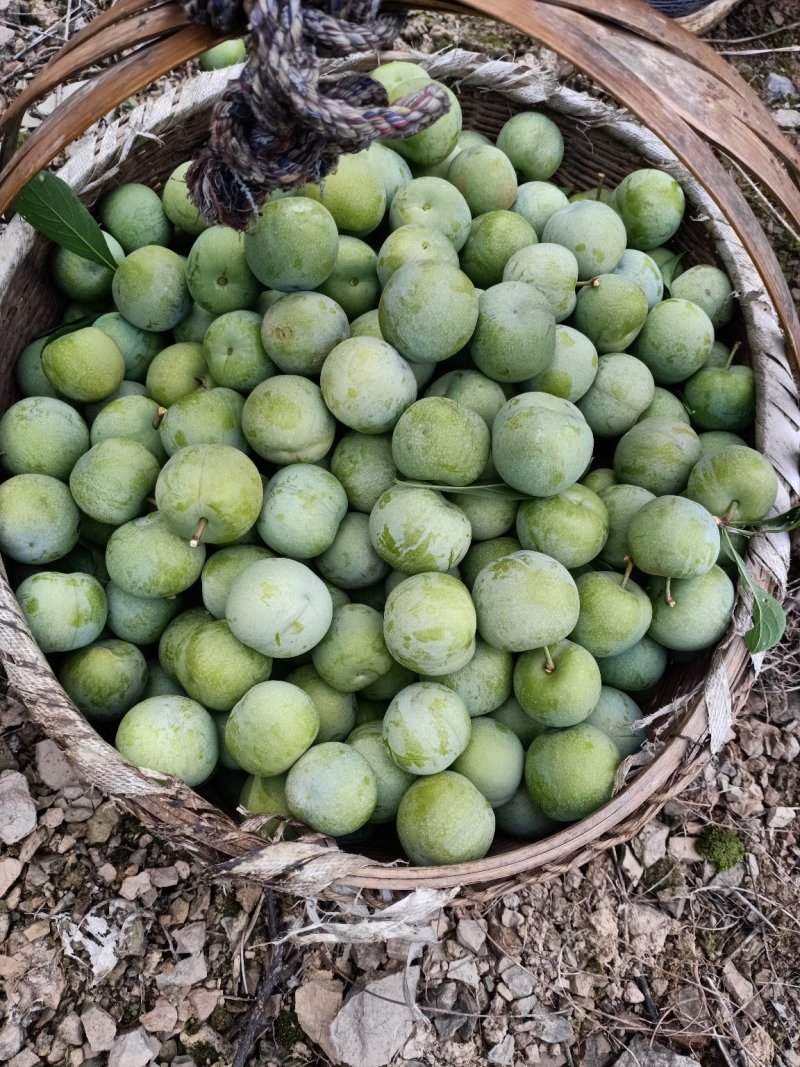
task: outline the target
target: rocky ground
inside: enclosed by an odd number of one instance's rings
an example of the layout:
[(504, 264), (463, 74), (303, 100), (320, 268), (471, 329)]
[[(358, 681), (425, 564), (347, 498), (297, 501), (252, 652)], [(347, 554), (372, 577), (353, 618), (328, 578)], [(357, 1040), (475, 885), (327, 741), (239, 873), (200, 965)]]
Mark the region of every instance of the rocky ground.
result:
[[(0, 700), (0, 1062), (96, 1067), (346, 1063), (359, 1067), (481, 1063), (579, 1067), (800, 1067), (800, 761), (800, 606), (795, 593), (789, 637), (770, 659), (739, 719), (737, 735), (694, 784), (630, 842), (545, 885), (521, 886), (501, 897), (464, 893), (432, 911), (413, 935), (374, 942), (343, 944), (313, 905), (270, 896), (254, 885), (210, 880), (191, 856), (171, 848), (78, 779), (55, 745), (40, 735), (14, 700)], [(722, 50), (768, 50), (731, 58), (764, 95), (790, 132), (800, 121), (800, 66), (796, 52), (776, 51), (798, 40), (796, 0), (750, 0), (713, 32)], [(15, 58), (0, 71), (0, 93), (18, 92), (22, 69), (45, 56), (93, 7), (85, 1), (56, 8), (46, 0), (0, 0), (0, 51)], [(511, 37), (488, 40), (486, 26), (418, 16), (409, 26), (409, 41), (430, 48), (451, 40), (524, 56), (530, 42)], [(764, 217), (795, 288), (800, 289), (800, 264), (780, 223)], [(276, 952), (269, 947), (291, 929), (298, 932)]]

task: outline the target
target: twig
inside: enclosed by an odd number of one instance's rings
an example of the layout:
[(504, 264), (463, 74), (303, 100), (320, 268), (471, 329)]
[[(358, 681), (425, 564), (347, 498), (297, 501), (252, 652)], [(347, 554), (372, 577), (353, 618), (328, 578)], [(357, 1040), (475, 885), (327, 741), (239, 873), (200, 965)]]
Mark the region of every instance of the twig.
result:
[(660, 1013), (657, 1008), (651, 993), (645, 974), (641, 971), (637, 970), (634, 974), (634, 981), (644, 998), (644, 1005), (646, 1013), (649, 1019), (654, 1026), (659, 1026), (661, 1019)]
[(722, 50), (718, 53), (723, 56), (750, 56), (789, 52), (794, 53), (800, 52), (800, 45), (789, 45), (775, 48), (757, 49), (729, 50)]
[(705, 38), (706, 43), (715, 44), (741, 44), (763, 39), (800, 28), (800, 22), (796, 22), (784, 27), (781, 27), (765, 32), (733, 39), (719, 38)]

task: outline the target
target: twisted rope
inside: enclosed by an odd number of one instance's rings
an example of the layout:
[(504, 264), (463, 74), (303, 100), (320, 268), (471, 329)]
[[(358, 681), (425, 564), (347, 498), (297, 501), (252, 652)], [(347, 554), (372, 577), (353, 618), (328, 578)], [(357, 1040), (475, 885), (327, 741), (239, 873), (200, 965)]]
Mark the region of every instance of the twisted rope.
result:
[(397, 37), (403, 16), (378, 15), (379, 0), (240, 0), (199, 0), (183, 0), (189, 19), (229, 33), (248, 14), (250, 31), (249, 58), (239, 78), (231, 82), (212, 111), (210, 144), (203, 149), (186, 176), (191, 195), (206, 221), (245, 229), (271, 191), (317, 182), (335, 169), (340, 155), (361, 150), (378, 138), (409, 137), (429, 126), (449, 109), (448, 97), (440, 86), (429, 84), (390, 105), (383, 85), (366, 76), (352, 74), (337, 78), (320, 78), (320, 58), (384, 48)]

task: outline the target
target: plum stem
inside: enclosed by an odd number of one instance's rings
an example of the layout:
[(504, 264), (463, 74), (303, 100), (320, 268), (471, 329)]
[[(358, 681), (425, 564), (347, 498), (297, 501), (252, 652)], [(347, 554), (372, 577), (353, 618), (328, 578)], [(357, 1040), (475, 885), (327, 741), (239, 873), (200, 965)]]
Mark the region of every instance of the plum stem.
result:
[(666, 577), (665, 596), (665, 600), (667, 604), (670, 608), (674, 607), (676, 602), (672, 596), (671, 591), (671, 577)]
[(595, 277), (590, 279), (576, 282), (576, 288), (589, 287), (595, 287), (595, 288), (600, 286), (600, 282), (599, 278)]
[(162, 421), (167, 412), (167, 407), (159, 406), (155, 417), (152, 424), (155, 429), (159, 428)]
[(598, 184), (595, 197), (595, 201), (600, 201), (606, 180), (606, 176), (605, 172), (600, 171), (597, 175), (598, 180)]
[(738, 351), (741, 346), (741, 341), (736, 341), (733, 345), (730, 351), (729, 357), (725, 365), (725, 369), (730, 367)]
[(723, 527), (728, 525), (733, 521), (739, 506), (738, 500), (731, 501), (727, 510), (723, 516), (714, 516), (714, 520), (718, 527)]
[(624, 560), (626, 567), (621, 583), (620, 588), (624, 590), (626, 587), (631, 575), (634, 565), (633, 561), (630, 556), (625, 556)]
[(553, 673), (556, 669), (556, 665), (548, 646), (544, 645), (543, 648), (545, 659), (545, 672), (549, 674)]
[(194, 548), (198, 547), (201, 541), (202, 537), (207, 525), (207, 519), (204, 517), (200, 517), (197, 527), (190, 541), (190, 547)]

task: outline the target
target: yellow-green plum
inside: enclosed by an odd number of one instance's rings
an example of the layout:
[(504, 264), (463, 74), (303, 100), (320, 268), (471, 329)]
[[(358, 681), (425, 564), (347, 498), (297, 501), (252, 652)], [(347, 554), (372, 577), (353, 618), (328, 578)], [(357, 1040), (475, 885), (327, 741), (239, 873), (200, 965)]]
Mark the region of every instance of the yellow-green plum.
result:
[(389, 218), (391, 229), (395, 230), (402, 226), (414, 224), (443, 233), (458, 252), (468, 240), (472, 219), (469, 206), (462, 194), (445, 179), (437, 177), (417, 178), (398, 189), (390, 205)]
[(95, 445), (80, 457), (73, 467), (69, 480), (70, 490), (76, 502), (83, 512), (102, 522), (118, 526), (138, 516), (144, 507), (145, 499), (152, 493), (159, 475), (159, 463), (146, 447), (133, 439), (111, 437)]
[(117, 388), (107, 396), (96, 402), (88, 404), (84, 407), (84, 416), (88, 424), (92, 424), (99, 413), (110, 403), (117, 399), (133, 396), (146, 397), (147, 390), (143, 383), (123, 380)]
[(659, 303), (650, 310), (632, 349), (633, 353), (649, 367), (657, 384), (670, 385), (686, 380), (704, 365), (714, 340), (714, 328), (706, 312), (688, 300), (671, 298)]
[(600, 490), (598, 494), (606, 509), (608, 517), (608, 534), (606, 540), (599, 553), (599, 560), (617, 570), (624, 570), (630, 551), (628, 541), (628, 529), (633, 516), (647, 503), (655, 499), (654, 494), (640, 486), (623, 484), (612, 484)]
[(497, 415), (492, 430), (492, 456), (498, 472), (506, 483), (521, 492), (534, 496), (550, 496), (575, 483), (587, 468), (593, 451), (593, 435), (584, 417), (575, 405), (568, 401), (543, 392), (520, 393), (508, 401)]
[(595, 436), (605, 438), (618, 438), (632, 427), (642, 413), (652, 402), (655, 389), (653, 377), (647, 366), (635, 357), (623, 352), (610, 352), (599, 357), (596, 377), (587, 392), (577, 401), (577, 405)]
[(375, 775), (378, 795), (376, 807), (369, 821), (380, 824), (390, 822), (395, 818), (402, 797), (415, 780), (415, 776), (399, 767), (392, 758), (390, 750), (383, 736), (382, 724), (376, 721), (363, 723), (354, 729), (347, 739), (347, 744), (356, 750), (370, 765)]
[(585, 817), (601, 807), (611, 796), (615, 775), (620, 762), (619, 752), (613, 741), (599, 729), (584, 722), (564, 730), (548, 732), (535, 739), (528, 750), (525, 763), (525, 780), (534, 803), (549, 817), (558, 822), (573, 822)]
[(723, 367), (703, 367), (686, 381), (684, 387), (684, 401), (695, 424), (705, 430), (746, 431), (752, 426), (755, 418), (755, 382), (752, 369), (745, 366), (727, 366)]
[[(197, 302), (192, 302), (190, 309), (173, 329), (173, 337), (176, 342), (187, 342), (202, 344), (207, 330), (217, 316), (201, 307)], [(259, 326), (261, 316), (259, 314)]]
[(321, 368), (320, 385), (325, 404), (337, 419), (349, 427), (362, 433), (384, 433), (393, 428), (404, 410), (416, 399), (417, 385), (412, 369), (393, 345), (374, 337), (356, 336), (337, 344), (328, 355)]
[(206, 355), (209, 371), (218, 385), (248, 393), (257, 385), (276, 373), (276, 365), (265, 350), (261, 335), (262, 315), (246, 310), (234, 310), (214, 318), (201, 338)]
[[(286, 774), (270, 776), (248, 776), (242, 788), (239, 799), (240, 805), (254, 814), (266, 814), (289, 818), (291, 814), (286, 799)], [(261, 830), (269, 835), (278, 826), (278, 820), (266, 824)]]
[(196, 701), (180, 696), (158, 696), (148, 698), (133, 706), (122, 719), (116, 733), (115, 746), (122, 756), (133, 765), (179, 778), (190, 786), (200, 785), (211, 775), (218, 761), (219, 745), (216, 725), (211, 715)]
[(716, 330), (727, 324), (733, 316), (734, 308), (734, 293), (732, 284), (726, 274), (717, 267), (709, 265), (697, 265), (686, 270), (673, 280), (670, 290), (672, 296), (690, 301), (703, 309), (709, 317)]
[[(57, 246), (51, 260), (51, 272), (57, 288), (72, 300), (82, 304), (95, 305), (102, 302), (111, 295), (111, 291), (114, 271), (108, 267), (81, 256), (62, 246)], [(103, 238), (113, 260), (120, 263), (125, 256), (125, 252), (120, 243), (108, 233), (103, 233)]]
[(249, 267), (245, 257), (245, 236), (228, 226), (213, 226), (202, 233), (196, 238), (189, 253), (186, 268), (186, 281), (192, 300), (208, 311), (216, 315), (251, 307), (255, 304), (261, 290), (261, 285)]
[(41, 357), (43, 351), (51, 338), (44, 336), (32, 342), (24, 348), (17, 359), (15, 367), (15, 381), (21, 397), (38, 397), (45, 396), (57, 398), (59, 394), (46, 375), (42, 366)]
[(272, 666), (271, 658), (242, 643), (234, 636), (225, 620), (215, 619), (198, 623), (182, 643), (175, 660), (175, 670), (178, 680), (188, 695), (211, 710), (228, 712), (254, 685), (269, 680)]
[(578, 576), (576, 583), (580, 599), (580, 610), (576, 625), (569, 635), (572, 641), (581, 645), (596, 658), (620, 654), (635, 644), (647, 633), (652, 619), (652, 606), (646, 593), (627, 576), (605, 571), (591, 571)]
[(685, 495), (700, 504), (714, 515), (748, 523), (756, 523), (765, 517), (775, 504), (779, 488), (777, 476), (769, 461), (757, 451), (746, 446), (733, 444), (703, 456), (690, 473)]
[(217, 730), (219, 746), (219, 768), (224, 768), (230, 770), (241, 770), (239, 765), (230, 753), (225, 742), (225, 731), (230, 712), (212, 712), (212, 717), (214, 720)]
[(619, 655), (601, 658), (598, 663), (604, 686), (611, 686), (627, 692), (639, 693), (649, 689), (657, 684), (666, 670), (668, 658), (667, 650), (646, 634), (638, 643)]
[(263, 317), (261, 336), (266, 354), (285, 373), (313, 377), (318, 375), (329, 352), (349, 336), (349, 326), (346, 314), (335, 301), (321, 293), (300, 292), (289, 294), (270, 308)]
[(386, 210), (387, 202), (385, 187), (368, 160), (365, 151), (340, 156), (335, 170), (326, 176), (321, 184), (310, 184), (305, 186), (305, 195), (325, 206), (330, 212), (340, 232), (361, 238), (372, 232), (380, 223)]
[(492, 719), (505, 725), (514, 732), (521, 742), (523, 747), (526, 751), (533, 739), (545, 731), (546, 727), (533, 720), (522, 708), (514, 695), (511, 695), (500, 707), (489, 715)]
[(600, 201), (586, 200), (572, 203), (551, 215), (544, 227), (542, 234), (542, 242), (562, 245), (574, 254), (578, 264), (579, 277), (583, 280), (591, 279), (602, 273), (611, 273), (620, 261), (628, 243), (625, 225), (615, 210)]
[(632, 518), (628, 528), (629, 553), (636, 567), (645, 573), (675, 578), (695, 577), (707, 572), (715, 564), (720, 548), (720, 533), (714, 517), (701, 505), (685, 497), (665, 495), (643, 505)]
[(378, 278), (376, 252), (363, 241), (351, 236), (340, 236), (337, 257), (333, 270), (317, 291), (336, 302), (348, 319), (353, 319), (370, 310), (377, 308), (381, 287)]
[(238, 64), (244, 61), (247, 53), (244, 38), (237, 38), (225, 41), (201, 53), (198, 59), (202, 70), (207, 71), (221, 69)]
[(474, 411), (462, 404), (444, 397), (433, 396), (421, 399), (407, 407), (396, 424), (392, 437), (392, 453), (395, 465), (402, 474), (411, 479), (460, 486), (470, 484), (479, 478), (489, 459), (490, 433), (485, 421)]
[(403, 86), (410, 82), (416, 85), (423, 85), (429, 83), (431, 79), (427, 72), (420, 66), (409, 61), (391, 61), (382, 64), (370, 72), (370, 78), (380, 83), (386, 90), (389, 101), (393, 102), (397, 98)]
[(537, 238), (541, 239), (542, 233), (547, 220), (557, 211), (564, 207), (568, 206), (569, 201), (561, 189), (549, 182), (545, 181), (534, 180), (525, 182), (518, 187), (516, 200), (512, 206), (511, 210), (520, 215), (529, 223), (536, 233)]
[(685, 198), (682, 188), (672, 176), (663, 171), (652, 168), (642, 168), (627, 175), (617, 187), (615, 194), (616, 207), (622, 217), (628, 236), (628, 245), (632, 248), (646, 251), (667, 242), (677, 231), (683, 219), (685, 208)]
[(172, 329), (188, 314), (192, 302), (187, 285), (184, 259), (176, 253), (159, 245), (151, 244), (131, 251), (119, 265), (113, 279), (112, 292), (117, 310), (132, 324), (144, 330), (160, 332)]
[(489, 211), (474, 218), (467, 241), (461, 252), (461, 268), (477, 287), (487, 288), (502, 282), (504, 269), (510, 257), (524, 247), (536, 244), (537, 238), (532, 226), (519, 214), (512, 211), (498, 209)]
[(599, 699), (592, 712), (585, 721), (608, 735), (616, 746), (622, 758), (632, 755), (641, 748), (644, 737), (643, 730), (633, 727), (642, 717), (641, 710), (634, 700), (624, 692), (604, 684)]
[(488, 717), (473, 719), (467, 746), (452, 764), (452, 770), (469, 779), (489, 802), (492, 808), (496, 808), (508, 802), (513, 796), (523, 779), (524, 751), (520, 741), (510, 728)]
[(505, 650), (493, 648), (481, 639), (477, 639), (475, 652), (471, 660), (465, 666), (454, 672), (436, 677), (436, 681), (457, 693), (462, 699), (471, 718), (485, 715), (499, 708), (511, 695), (513, 661), (511, 653)]
[(184, 396), (194, 392), (199, 388), (211, 388), (215, 383), (209, 372), (206, 351), (202, 344), (194, 342), (178, 342), (163, 349), (153, 360), (148, 368), (146, 379), (147, 394), (161, 406), (167, 408)]
[(425, 397), (445, 397), (470, 409), (480, 415), (490, 429), (497, 414), (507, 399), (506, 393), (500, 384), (479, 371), (472, 369), (456, 369), (448, 372), (435, 380), (426, 390)]
[(644, 252), (633, 249), (627, 249), (614, 269), (613, 274), (626, 278), (638, 286), (644, 294), (647, 302), (648, 309), (653, 307), (663, 299), (664, 288), (662, 275), (657, 263)]
[(365, 159), (373, 173), (377, 176), (384, 188), (387, 208), (391, 205), (394, 196), (400, 187), (412, 181), (413, 177), (410, 167), (400, 154), (380, 142), (373, 142), (363, 153)]
[(601, 676), (597, 661), (585, 648), (571, 641), (563, 640), (551, 647), (536, 649), (522, 653), (518, 658), (514, 669), (513, 684), (516, 698), (524, 712), (541, 728), (565, 728), (585, 720), (599, 699), (601, 688)]
[(261, 777), (270, 777), (287, 771), (313, 744), (319, 729), (319, 717), (312, 699), (300, 688), (288, 682), (269, 680), (253, 685), (232, 708), (225, 730), (225, 742), (232, 756), (245, 771)]
[(543, 813), (532, 799), (524, 781), (509, 801), (495, 810), (495, 814), (497, 830), (512, 837), (524, 840), (532, 840), (544, 837), (558, 829), (558, 824)]
[(698, 435), (701, 447), (701, 459), (733, 446), (747, 447), (747, 443), (740, 435), (727, 431), (706, 431)]
[(144, 246), (168, 246), (172, 237), (172, 227), (163, 209), (161, 199), (154, 190), (140, 183), (128, 183), (119, 186), (106, 195), (100, 203), (99, 212), (104, 227), (119, 243), (127, 254)]
[(555, 355), (555, 316), (546, 296), (530, 285), (520, 281), (504, 281), (485, 290), (479, 297), (479, 312), (476, 326), (468, 347), (474, 364), (490, 378), (499, 382), (512, 383), (525, 381), (549, 367)]
[(159, 640), (158, 651), (158, 660), (161, 667), (167, 676), (177, 682), (176, 663), (183, 644), (196, 627), (207, 621), (212, 621), (213, 617), (204, 608), (194, 607), (182, 612), (167, 625)]
[(192, 548), (187, 539), (174, 532), (162, 514), (157, 511), (123, 524), (112, 533), (106, 548), (106, 566), (111, 580), (124, 591), (134, 596), (149, 597), (166, 597), (178, 594), (191, 586), (199, 578), (205, 559), (205, 546), (201, 543)]
[(372, 547), (393, 569), (406, 575), (437, 571), (447, 571), (461, 561), (469, 547), (471, 534), (469, 522), (464, 513), (439, 493), (423, 488), (397, 486), (384, 492), (375, 504), (369, 519), (369, 536)]
[(114, 392), (123, 380), (125, 369), (125, 362), (119, 347), (106, 333), (94, 327), (86, 327), (50, 341), (42, 351), (42, 369), (58, 393), (72, 400), (88, 403), (100, 400)]
[(264, 542), (278, 554), (297, 559), (308, 559), (319, 555), (331, 546), (348, 506), (347, 496), (341, 484), (330, 472), (311, 464), (292, 464), (282, 468), (270, 479), (265, 488), (263, 504), (257, 522), (257, 529)]
[(104, 628), (107, 616), (107, 601), (102, 585), (94, 577), (81, 573), (65, 573), (50, 571), (42, 571), (24, 580), (15, 591), (15, 595), (33, 636), (42, 651), (46, 653), (67, 652), (84, 647), (98, 639)]
[(332, 836), (340, 836), (352, 833), (359, 829), (372, 817), (378, 802), (378, 789), (376, 776), (369, 762), (354, 747), (338, 742), (327, 742), (315, 746), (300, 757), (288, 773), (286, 785), (286, 800), (292, 814), (318, 832)]
[(690, 425), (692, 420), (684, 404), (675, 394), (657, 385), (654, 390), (652, 401), (648, 406), (639, 416), (636, 421), (641, 422), (648, 418), (667, 418)]
[(29, 564), (47, 564), (59, 559), (74, 547), (78, 539), (80, 513), (66, 485), (61, 481), (48, 475), (26, 473), (14, 476), (0, 484), (0, 549), (12, 559)]
[(128, 322), (117, 312), (111, 312), (102, 315), (95, 319), (93, 326), (107, 334), (117, 345), (122, 353), (125, 364), (125, 380), (144, 382), (149, 364), (164, 346), (164, 338), (158, 333), (141, 329)]
[(539, 290), (548, 300), (558, 323), (569, 317), (576, 307), (576, 287), (579, 271), (578, 262), (573, 252), (557, 243), (544, 242), (525, 246), (509, 258), (503, 270), (503, 281), (525, 282)]
[[(462, 127), (462, 114), (458, 99), (449, 87), (437, 81), (433, 83), (448, 96), (449, 104), (448, 111), (427, 128), (418, 133), (404, 139), (391, 141), (391, 148), (412, 164), (424, 167), (435, 165), (445, 159), (455, 146)], [(418, 73), (394, 87), (390, 94), (390, 103), (425, 89), (425, 84), (421, 83)]]
[(315, 565), (324, 578), (341, 589), (354, 590), (365, 589), (384, 579), (390, 570), (389, 564), (374, 550), (370, 540), (369, 517), (361, 512), (348, 512), (343, 519), (331, 546), (315, 560)]
[(172, 598), (156, 597), (152, 598), (133, 596), (116, 586), (112, 581), (104, 587), (108, 603), (108, 627), (115, 636), (126, 642), (131, 642), (138, 645), (146, 645), (158, 641), (167, 625), (181, 611), (181, 602), (178, 597)]
[(463, 493), (452, 493), (447, 496), (463, 513), (469, 521), (473, 542), (492, 539), (501, 536), (511, 530), (514, 525), (518, 508), (518, 501), (501, 495), (492, 496)]
[(495, 823), (494, 813), (488, 801), (468, 779), (454, 771), (445, 771), (415, 781), (402, 798), (397, 815), (398, 834), (404, 851), (414, 864), (435, 866), (472, 861), (482, 858), (488, 850), (494, 837)]
[(43, 396), (26, 397), (11, 406), (0, 417), (0, 465), (10, 474), (41, 474), (66, 482), (75, 463), (90, 448), (89, 431), (85, 422), (75, 408), (59, 399)]
[(355, 724), (356, 700), (353, 692), (343, 692), (335, 688), (324, 679), (311, 663), (294, 669), (285, 679), (289, 683), (303, 690), (312, 700), (319, 719), (319, 728), (315, 743), (345, 740)]
[(190, 196), (186, 179), (186, 174), (192, 162), (187, 160), (174, 169), (164, 186), (161, 197), (164, 214), (180, 233), (197, 236), (208, 228), (199, 211)]
[(148, 678), (142, 694), (141, 700), (159, 696), (185, 696), (183, 689), (174, 679), (170, 677), (157, 660), (147, 660)]
[(406, 224), (394, 229), (387, 237), (379, 249), (377, 257), (377, 274), (381, 287), (385, 286), (394, 273), (409, 262), (426, 261), (439, 261), (458, 267), (459, 257), (451, 241), (441, 231), (419, 224)]
[(509, 119), (500, 130), (497, 139), (497, 147), (506, 154), (515, 168), (527, 181), (540, 181), (548, 179), (559, 169), (564, 152), (564, 141), (558, 126), (548, 116), (535, 112), (520, 112)]
[(701, 450), (698, 436), (693, 429), (682, 421), (660, 417), (644, 420), (636, 424), (620, 439), (614, 454), (614, 469), (619, 482), (642, 486), (657, 495), (680, 493), (686, 486), (692, 469), (699, 459)]
[(383, 291), (379, 306), (379, 324), (384, 337), (407, 359), (423, 363), (437, 363), (457, 353), (470, 340), (478, 318), (478, 296), (471, 280), (455, 266), (439, 261), (411, 261), (393, 274)]
[(555, 330), (555, 350), (553, 358), (549, 366), (523, 384), (522, 389), (531, 391), (548, 393), (575, 403), (585, 395), (595, 380), (599, 364), (597, 350), (587, 337), (574, 328), (558, 323)]
[(245, 453), (249, 449), (241, 430), (241, 414), (245, 399), (231, 388), (215, 387), (210, 389), (199, 389), (180, 398), (164, 413), (159, 425), (159, 431), (166, 454), (171, 457), (178, 451), (191, 445), (227, 445)]
[[(360, 691), (368, 700), (382, 702), (391, 700), (400, 690), (417, 681), (418, 677), (414, 672), (403, 666), (393, 659), (387, 671)], [(387, 594), (392, 590), (387, 590)]]
[(231, 585), (236, 577), (251, 564), (263, 559), (273, 558), (274, 554), (265, 547), (253, 544), (242, 544), (221, 549), (213, 553), (206, 562), (201, 573), (201, 587), (203, 602), (207, 610), (214, 618), (221, 619), (225, 617), (225, 606)]
[(545, 553), (569, 569), (588, 563), (601, 551), (607, 538), (609, 526), (608, 513), (600, 497), (586, 486), (576, 483), (551, 497), (529, 500), (520, 504), (516, 519), (516, 531), (523, 548)]
[(510, 536), (503, 536), (472, 544), (460, 565), (463, 581), (471, 591), (478, 575), (485, 566), (503, 557), (519, 551), (522, 547), (517, 538)]
[(390, 435), (373, 435), (351, 432), (344, 435), (337, 444), (331, 456), (331, 472), (338, 480), (345, 491), (350, 508), (369, 514), (380, 496), (394, 485), (397, 469), (392, 458), (391, 439)]
[(447, 173), (447, 180), (461, 192), (469, 206), (473, 217), (483, 215), (491, 211), (506, 210), (513, 206), (517, 193), (517, 181), (514, 168), (505, 153), (492, 145), (477, 145), (463, 149), (458, 153), (451, 163)]
[(611, 273), (597, 275), (591, 283), (582, 287), (578, 293), (573, 319), (574, 326), (591, 340), (600, 354), (623, 352), (634, 340), (641, 330), (648, 315), (648, 302), (642, 289), (632, 280), (619, 274)]
[(383, 635), (383, 619), (380, 612), (364, 604), (355, 603), (342, 606), (334, 612), (330, 628), (313, 650), (312, 657), (314, 667), (325, 682), (340, 692), (349, 693), (363, 689), (384, 675), (392, 667), (392, 658), (387, 648)]
[(305, 565), (290, 559), (274, 558), (257, 561), (241, 572), (232, 583), (226, 603), (226, 619), (233, 633), (239, 640), (266, 655), (284, 659), (307, 653), (321, 640), (329, 628), (333, 614), (332, 598), (324, 583)]
[(393, 760), (401, 769), (416, 775), (433, 775), (445, 769), (465, 750), (471, 735), (470, 717), (460, 696), (448, 688), (432, 681), (415, 683), (402, 690), (392, 699), (384, 719), (382, 730)]
[(147, 666), (143, 655), (135, 645), (125, 641), (112, 639), (100, 641), (73, 652), (64, 657), (58, 672), (59, 681), (67, 693), (89, 720), (96, 721), (119, 719), (142, 698), (147, 680)]
[(596, 467), (591, 470), (582, 478), (580, 483), (599, 495), (606, 489), (617, 484), (615, 475), (612, 468), (604, 467)]
[(300, 462), (313, 463), (323, 458), (331, 448), (335, 434), (335, 419), (326, 406), (319, 386), (308, 379), (297, 375), (283, 374), (267, 379), (255, 387), (245, 402), (242, 414), (242, 428), (246, 439), (255, 452), (272, 463), (283, 464)]
[(702, 576), (680, 580), (655, 578), (647, 585), (653, 608), (653, 619), (647, 634), (666, 648), (680, 652), (696, 652), (715, 644), (724, 634), (731, 620), (735, 596), (734, 585), (723, 569), (715, 565)]
[(523, 651), (556, 643), (568, 635), (578, 619), (579, 601), (576, 585), (566, 568), (550, 557), (538, 552), (522, 550), (487, 565), (476, 577), (472, 592), (481, 637), (493, 647), (513, 651)]
[(303, 197), (289, 197), (270, 201), (264, 205), (256, 223), (245, 235), (244, 245), (247, 262), (252, 272), (264, 286), (285, 292), (313, 289), (322, 284), (334, 269), (338, 252), (338, 233), (335, 220), (327, 208), (313, 200)]
[(394, 588), (387, 598), (384, 615), (384, 637), (389, 651), (396, 660), (413, 671), (430, 676), (447, 675), (464, 667), (473, 657), (475, 650), (476, 620), (475, 607), (467, 589), (458, 579), (443, 573), (422, 573), (410, 577)]

